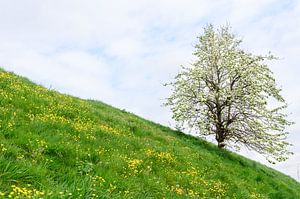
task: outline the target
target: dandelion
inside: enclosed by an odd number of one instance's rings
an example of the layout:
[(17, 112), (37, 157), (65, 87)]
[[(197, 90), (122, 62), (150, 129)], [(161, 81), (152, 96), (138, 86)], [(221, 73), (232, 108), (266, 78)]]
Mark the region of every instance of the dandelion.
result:
[(143, 160), (135, 159), (131, 160), (129, 160), (127, 161), (128, 165), (128, 168), (135, 173), (138, 173), (142, 171), (140, 169), (139, 171), (139, 167), (143, 162)]

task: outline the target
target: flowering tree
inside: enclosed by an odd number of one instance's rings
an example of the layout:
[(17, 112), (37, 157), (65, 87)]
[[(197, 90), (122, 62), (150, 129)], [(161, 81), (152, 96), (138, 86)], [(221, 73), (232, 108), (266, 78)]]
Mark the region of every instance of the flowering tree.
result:
[[(204, 34), (199, 37), (199, 42), (195, 47), (196, 49), (194, 53), (197, 59), (190, 67), (185, 68), (176, 76), (174, 81), (168, 84), (172, 86), (173, 92), (164, 105), (170, 106), (173, 113), (173, 118), (182, 128), (187, 127), (197, 130), (200, 135), (205, 136), (213, 135), (218, 143), (218, 148), (223, 148), (227, 145), (235, 147), (243, 145), (264, 155), (270, 162), (286, 160), (291, 153), (286, 149), (290, 144), (285, 141), (287, 134), (284, 130), (286, 126), (292, 124), (286, 119), (286, 115), (282, 111), (286, 106), (285, 100), (280, 94), (280, 90), (276, 86), (275, 80), (265, 61), (277, 59), (270, 54), (265, 56), (256, 55), (246, 52), (240, 48), (241, 40), (237, 39), (228, 26), (221, 27), (216, 31), (212, 25), (209, 25), (204, 28)], [(275, 99), (277, 106), (276, 108), (270, 108), (269, 99)]]

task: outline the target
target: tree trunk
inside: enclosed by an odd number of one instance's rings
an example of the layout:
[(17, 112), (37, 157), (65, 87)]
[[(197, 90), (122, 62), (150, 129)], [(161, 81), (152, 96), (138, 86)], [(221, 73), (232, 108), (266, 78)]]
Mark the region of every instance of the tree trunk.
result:
[(218, 143), (218, 148), (224, 148), (226, 146), (225, 141), (224, 131), (219, 129), (216, 134), (216, 139)]
[(225, 147), (226, 145), (224, 141), (220, 142), (218, 140), (218, 148), (222, 148), (221, 149)]

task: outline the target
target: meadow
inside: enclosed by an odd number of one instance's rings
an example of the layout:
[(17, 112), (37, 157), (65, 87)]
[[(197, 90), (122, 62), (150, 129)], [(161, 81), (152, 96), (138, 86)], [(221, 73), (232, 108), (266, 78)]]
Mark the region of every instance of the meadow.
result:
[(27, 79), (0, 69), (0, 198), (231, 198), (262, 198), (291, 199), (300, 198), (300, 184), (293, 179), (279, 172), (229, 151), (219, 149), (214, 145), (203, 140), (146, 120), (124, 110), (120, 110), (98, 101), (81, 99), (67, 95), (61, 94), (54, 90), (50, 90), (33, 83)]

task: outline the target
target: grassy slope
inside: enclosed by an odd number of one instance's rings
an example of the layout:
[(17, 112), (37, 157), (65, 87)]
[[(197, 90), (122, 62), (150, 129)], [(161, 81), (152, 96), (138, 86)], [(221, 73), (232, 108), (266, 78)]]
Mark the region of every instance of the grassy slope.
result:
[(300, 185), (293, 179), (276, 171), (232, 153), (218, 150), (214, 145), (151, 122), (99, 102), (83, 100), (45, 89), (13, 74), (0, 70), (0, 198), (19, 195), (22, 199), (30, 196), (50, 198), (194, 198), (300, 198)]

